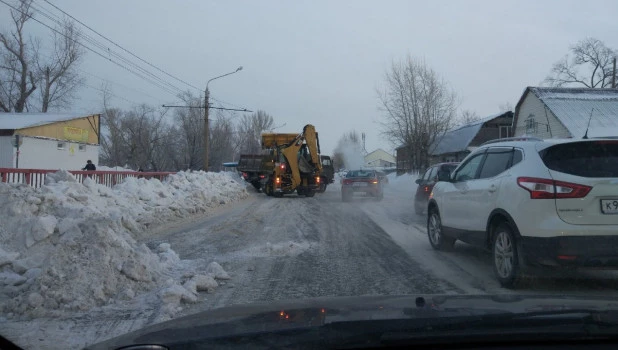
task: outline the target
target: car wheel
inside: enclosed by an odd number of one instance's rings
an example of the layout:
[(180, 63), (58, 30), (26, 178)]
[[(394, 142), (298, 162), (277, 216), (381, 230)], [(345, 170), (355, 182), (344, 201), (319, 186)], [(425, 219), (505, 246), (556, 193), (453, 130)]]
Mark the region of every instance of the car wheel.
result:
[(494, 271), (496, 276), (503, 287), (514, 288), (519, 281), (521, 276), (520, 271), (518, 256), (517, 246), (513, 230), (507, 223), (502, 223), (495, 228), (493, 239), (492, 249), (493, 253)]
[(437, 209), (433, 208), (428, 216), (427, 227), (427, 231), (430, 243), (434, 249), (439, 250), (448, 250), (452, 249), (456, 240), (452, 238), (443, 235), (443, 229), (441, 223), (441, 219)]

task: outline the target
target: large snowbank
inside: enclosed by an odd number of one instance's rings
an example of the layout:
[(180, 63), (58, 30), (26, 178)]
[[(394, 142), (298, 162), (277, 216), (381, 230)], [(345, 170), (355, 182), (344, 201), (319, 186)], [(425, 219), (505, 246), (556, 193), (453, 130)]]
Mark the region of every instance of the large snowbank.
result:
[(37, 189), (24, 185), (0, 183), (0, 294), (0, 315), (25, 319), (33, 317), (56, 316), (65, 311), (85, 311), (97, 306), (109, 305), (124, 300), (129, 300), (146, 291), (157, 290), (168, 316), (172, 316), (181, 302), (195, 302), (197, 292), (211, 290), (217, 287), (216, 279), (230, 278), (217, 263), (212, 263), (206, 270), (183, 274), (181, 279), (170, 279), (168, 271), (182, 265), (182, 261), (167, 243), (160, 244), (152, 250), (135, 239), (137, 233), (143, 234), (157, 224), (203, 212), (247, 196), (246, 186), (242, 180), (227, 173), (182, 172), (168, 177), (165, 181), (130, 178), (112, 188), (97, 184), (89, 178), (80, 185), (69, 172), (61, 171), (48, 176), (45, 186)]

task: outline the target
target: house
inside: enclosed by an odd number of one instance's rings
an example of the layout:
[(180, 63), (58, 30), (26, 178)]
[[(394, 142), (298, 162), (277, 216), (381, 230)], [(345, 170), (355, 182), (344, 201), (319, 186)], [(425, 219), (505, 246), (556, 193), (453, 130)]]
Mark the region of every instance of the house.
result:
[(512, 135), (513, 112), (509, 111), (502, 113), (493, 115), (472, 123), (461, 126), (438, 137), (430, 149), (431, 164), (443, 162), (457, 162), (463, 160), (469, 153), (482, 144), (487, 141), (500, 138), (511, 137)]
[(395, 166), (396, 161), (395, 157), (382, 149), (378, 149), (364, 156), (365, 166), (369, 167), (373, 167), (390, 168)]
[(618, 89), (561, 88), (545, 87), (527, 87), (516, 106), (514, 120), (514, 136), (532, 136), (544, 139), (553, 138), (581, 138), (586, 134), (591, 137), (610, 136), (618, 136)]
[(37, 113), (0, 113), (0, 168), (21, 168), (77, 170), (83, 168), (87, 160), (91, 160), (98, 165), (100, 130), (100, 115)]

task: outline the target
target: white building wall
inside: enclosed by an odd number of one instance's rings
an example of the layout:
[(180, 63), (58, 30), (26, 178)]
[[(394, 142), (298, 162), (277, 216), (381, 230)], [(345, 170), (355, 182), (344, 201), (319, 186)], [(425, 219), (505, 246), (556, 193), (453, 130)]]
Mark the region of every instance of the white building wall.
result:
[(81, 170), (85, 165), (87, 160), (91, 160), (96, 165), (98, 165), (99, 145), (82, 144), (66, 141), (62, 141), (29, 137), (23, 137), (23, 142), (20, 148), (19, 161), (19, 168), (34, 169), (52, 169)]
[[(555, 138), (567, 138), (571, 136), (569, 132), (555, 116), (550, 110), (546, 108), (542, 101), (532, 93), (528, 93), (525, 100), (522, 103), (518, 112), (517, 125), (515, 125), (514, 137), (525, 136), (530, 136), (544, 139)], [(527, 124), (528, 120), (531, 115), (536, 123), (536, 127), (529, 128)], [(546, 125), (549, 125), (549, 131), (548, 129)]]
[(14, 168), (14, 156), (15, 150), (13, 146), (13, 136), (0, 136), (0, 168)]

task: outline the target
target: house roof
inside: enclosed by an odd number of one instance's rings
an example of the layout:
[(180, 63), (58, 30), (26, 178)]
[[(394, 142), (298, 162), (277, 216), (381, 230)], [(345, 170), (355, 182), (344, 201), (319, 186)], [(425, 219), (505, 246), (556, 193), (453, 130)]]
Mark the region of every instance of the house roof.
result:
[(438, 137), (436, 146), (432, 148), (431, 155), (435, 155), (451, 153), (456, 153), (466, 151), (470, 143), (471, 143), (485, 123), (502, 116), (507, 113), (499, 113), (487, 117), (480, 120), (457, 128), (446, 133), (442, 137)]
[(364, 156), (365, 160), (370, 159), (376, 156), (376, 159), (379, 159), (387, 161), (392, 163), (396, 162), (396, 158), (391, 154), (387, 152), (380, 148), (371, 152)]
[(83, 118), (91, 115), (80, 113), (64, 113), (60, 114), (48, 113), (0, 113), (0, 130), (10, 130), (21, 129), (38, 126), (64, 121)]
[(588, 132), (588, 136), (618, 136), (618, 89), (563, 88), (528, 87), (525, 91), (517, 105), (514, 123), (517, 123), (519, 107), (529, 92), (538, 97), (565, 127), (573, 137), (578, 138), (584, 136), (590, 120), (590, 126)]

